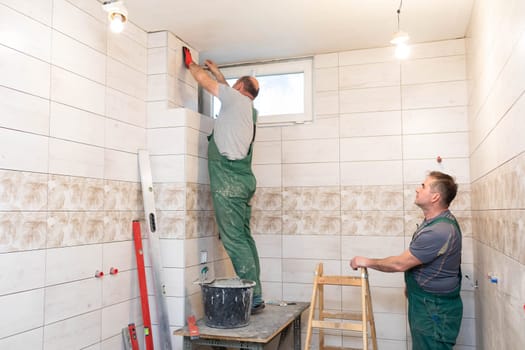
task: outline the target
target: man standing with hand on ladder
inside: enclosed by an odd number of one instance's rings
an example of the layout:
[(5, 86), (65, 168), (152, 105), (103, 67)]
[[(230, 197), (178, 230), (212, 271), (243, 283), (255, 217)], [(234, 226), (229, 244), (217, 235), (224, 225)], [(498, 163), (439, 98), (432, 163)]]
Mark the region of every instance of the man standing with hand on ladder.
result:
[(406, 294), (408, 301), (408, 316), (412, 339), (412, 350), (451, 350), (455, 344), (462, 320), (463, 306), (460, 295), (461, 281), (461, 256), (462, 242), (461, 231), (455, 218), (448, 208), (457, 193), (457, 185), (451, 176), (437, 171), (432, 171), (416, 191), (415, 204), (421, 208), (424, 214), (424, 220), (413, 235), (409, 248), (400, 255), (377, 259), (356, 256), (349, 262), (352, 268), (366, 267), (385, 272), (405, 272)]
[(262, 296), (259, 259), (257, 249), (250, 230), (251, 205), (249, 203), (256, 189), (256, 180), (251, 168), (253, 144), (255, 136), (257, 114), (253, 106), (253, 100), (257, 97), (259, 90), (259, 83), (255, 77), (245, 76), (239, 78), (233, 87), (229, 87), (223, 75), (216, 64), (210, 60), (206, 60), (205, 65), (215, 78), (214, 79), (201, 67), (193, 62), (189, 49), (183, 46), (183, 54), (184, 64), (201, 87), (221, 101), (221, 109), (215, 123), (214, 130), (208, 138), (208, 166), (210, 181), (210, 188), (212, 196), (216, 220), (218, 225), (220, 237), (237, 274), (242, 279), (256, 281), (253, 296), (252, 314), (261, 311), (265, 306)]

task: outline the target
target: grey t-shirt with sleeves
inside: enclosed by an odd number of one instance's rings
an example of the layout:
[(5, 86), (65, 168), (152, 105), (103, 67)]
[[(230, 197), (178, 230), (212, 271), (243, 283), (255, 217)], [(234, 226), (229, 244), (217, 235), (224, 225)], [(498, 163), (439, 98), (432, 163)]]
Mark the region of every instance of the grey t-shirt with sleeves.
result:
[(214, 137), (218, 150), (222, 155), (231, 160), (243, 159), (247, 155), (253, 136), (253, 130), (254, 124), (252, 110), (252, 100), (238, 91), (224, 84), (219, 84), (219, 95), (218, 97), (221, 102), (221, 108), (214, 126)]
[(410, 253), (421, 261), (422, 265), (417, 266), (412, 269), (413, 275), (418, 284), (426, 291), (441, 294), (453, 291), (458, 285), (460, 281), (458, 274), (458, 270), (461, 263), (461, 252), (462, 248), (461, 235), (455, 225), (445, 221), (433, 222), (441, 217), (454, 218), (451, 212), (447, 210), (439, 216), (427, 221), (425, 219), (414, 235), (409, 247)]

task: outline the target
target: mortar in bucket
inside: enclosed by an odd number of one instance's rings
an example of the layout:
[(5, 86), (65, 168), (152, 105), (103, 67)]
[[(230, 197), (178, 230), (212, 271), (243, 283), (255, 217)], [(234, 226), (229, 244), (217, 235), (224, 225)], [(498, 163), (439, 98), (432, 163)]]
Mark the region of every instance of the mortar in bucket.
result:
[(223, 278), (217, 279), (210, 283), (201, 283), (202, 297), (204, 306), (205, 322), (208, 327), (228, 329), (229, 328), (240, 328), (248, 325), (251, 310), (253, 291), (253, 287), (257, 284), (253, 281), (236, 278)]

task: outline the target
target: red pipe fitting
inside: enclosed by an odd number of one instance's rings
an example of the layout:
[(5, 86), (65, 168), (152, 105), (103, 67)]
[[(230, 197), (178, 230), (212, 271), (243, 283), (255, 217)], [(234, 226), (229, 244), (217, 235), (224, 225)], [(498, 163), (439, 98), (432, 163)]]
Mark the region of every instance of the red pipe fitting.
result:
[(102, 278), (104, 275), (105, 274), (101, 271), (97, 270), (95, 273), (95, 277), (98, 278)]
[(116, 275), (118, 272), (118, 268), (112, 267), (111, 266), (109, 274), (110, 273), (112, 275)]

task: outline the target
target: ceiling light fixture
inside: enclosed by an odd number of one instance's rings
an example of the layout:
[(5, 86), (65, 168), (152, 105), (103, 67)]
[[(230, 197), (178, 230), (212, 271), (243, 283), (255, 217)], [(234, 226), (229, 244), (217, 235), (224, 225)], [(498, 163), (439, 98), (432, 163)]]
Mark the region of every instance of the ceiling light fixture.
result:
[(405, 32), (400, 29), (400, 16), (403, 0), (400, 0), (400, 4), (397, 10), (397, 32), (393, 34), (393, 36), (390, 43), (396, 46), (395, 52), (395, 56), (399, 59), (403, 59), (407, 58), (410, 52), (410, 49), (407, 43), (409, 39), (409, 35)]
[(110, 22), (110, 27), (112, 31), (116, 33), (120, 33), (124, 29), (124, 25), (127, 21), (128, 13), (123, 1), (117, 0), (111, 0), (109, 1), (104, 1), (102, 5), (103, 9), (108, 13), (108, 17)]

